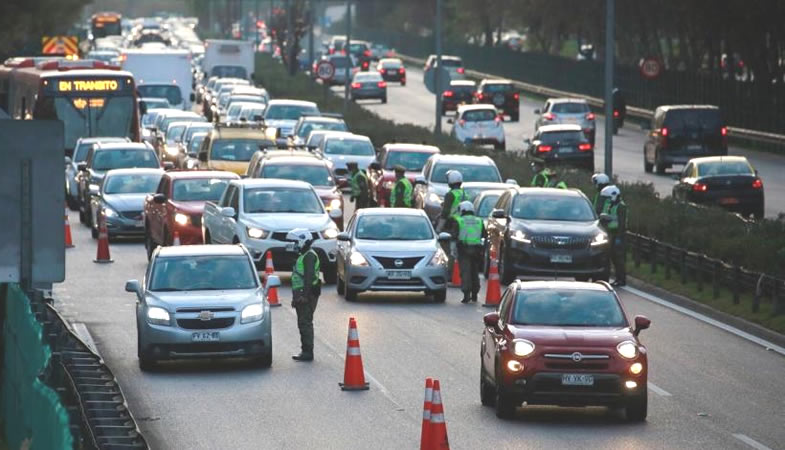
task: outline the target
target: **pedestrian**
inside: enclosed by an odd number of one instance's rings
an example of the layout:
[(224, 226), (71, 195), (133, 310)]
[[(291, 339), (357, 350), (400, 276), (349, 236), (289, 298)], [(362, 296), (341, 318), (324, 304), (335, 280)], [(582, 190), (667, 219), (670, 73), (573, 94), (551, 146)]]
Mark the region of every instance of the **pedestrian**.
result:
[(596, 191), (593, 198), (593, 205), (595, 210), (597, 214), (601, 214), (603, 209), (603, 203), (602, 199), (605, 199), (600, 194), (602, 190), (610, 184), (610, 180), (608, 176), (604, 173), (595, 173), (591, 178), (592, 183)]
[(346, 163), (350, 174), (350, 186), (351, 188), (350, 201), (355, 202), (355, 210), (366, 208), (370, 206), (370, 196), (368, 178), (365, 171), (359, 169), (356, 161), (350, 161)]
[(295, 249), (299, 253), (292, 272), (291, 283), (293, 296), (292, 305), (297, 314), (297, 323), (301, 340), (301, 352), (291, 357), (296, 361), (311, 361), (315, 358), (313, 353), (314, 343), (313, 316), (321, 293), (320, 268), (319, 256), (311, 247), (313, 236), (309, 230), (302, 228), (297, 228), (287, 234), (286, 239), (294, 242)]
[(531, 164), (531, 168), (535, 175), (533, 177), (531, 183), (531, 187), (547, 187), (549, 183), (549, 170), (545, 168), (544, 163), (540, 160), (534, 160)]
[(613, 286), (626, 286), (625, 248), (627, 223), (627, 207), (622, 199), (620, 189), (614, 185), (610, 185), (601, 190), (601, 197), (604, 197), (602, 213), (609, 216), (605, 225), (610, 243), (610, 258), (614, 267), (615, 275)]
[(626, 104), (626, 100), (622, 91), (618, 88), (614, 88), (612, 91), (612, 100), (614, 120), (613, 125), (614, 125), (613, 130), (615, 135), (617, 133), (619, 128), (623, 127), (626, 116), (627, 109)]
[(411, 183), (405, 175), (406, 169), (400, 165), (396, 165), (394, 170), (396, 179), (395, 183), (390, 195), (390, 207), (401, 207), (410, 208), (412, 205), (412, 197), (413, 187)]
[(439, 230), (444, 230), (449, 229), (449, 223), (450, 219), (458, 216), (458, 207), (461, 202), (468, 200), (468, 196), (461, 187), (463, 181), (462, 174), (456, 170), (449, 170), (447, 174), (448, 185), (450, 189), (445, 196), (442, 205), (440, 216)]
[(559, 174), (555, 171), (551, 169), (546, 169), (548, 180), (547, 187), (557, 188), (562, 189), (568, 189), (567, 183), (560, 179)]
[(457, 238), (457, 251), (461, 277), (463, 296), (461, 303), (476, 302), (480, 287), (479, 274), (483, 253), (483, 239), (486, 234), (482, 218), (476, 216), (473, 204), (468, 201), (462, 201), (459, 206), (459, 215), (454, 218), (453, 236)]

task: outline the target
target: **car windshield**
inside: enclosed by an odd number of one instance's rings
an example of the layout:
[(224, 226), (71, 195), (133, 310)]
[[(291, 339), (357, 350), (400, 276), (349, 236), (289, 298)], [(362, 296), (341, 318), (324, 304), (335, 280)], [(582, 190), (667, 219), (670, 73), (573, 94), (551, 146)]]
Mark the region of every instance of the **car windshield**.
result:
[(573, 196), (539, 195), (519, 194), (514, 199), (511, 216), (515, 218), (527, 220), (563, 221), (582, 222), (586, 222), (596, 220), (596, 216), (593, 208), (589, 201), (583, 197)]
[(263, 145), (267, 144), (270, 141), (259, 139), (221, 139), (213, 141), (210, 158), (213, 160), (234, 161), (249, 161), (255, 152)]
[(513, 86), (510, 84), (487, 84), (483, 86), (483, 91), (487, 93), (498, 93), (496, 92), (503, 93), (510, 92), (513, 90)]
[(484, 218), (489, 217), (497, 201), (500, 196), (499, 194), (488, 194), (481, 201), (477, 211), (477, 216)]
[(235, 118), (239, 117), (239, 115), (242, 109), (242, 105), (240, 104), (232, 104), (234, 105), (230, 105), (228, 109), (226, 114), (227, 118)]
[(342, 121), (335, 121), (323, 122), (313, 121), (303, 123), (297, 133), (297, 136), (303, 138), (309, 135), (310, 132), (316, 130), (341, 131), (347, 131), (347, 125)]
[(706, 162), (698, 165), (698, 176), (705, 177), (731, 175), (750, 175), (754, 174), (754, 171), (750, 165), (745, 161), (717, 161), (715, 162)]
[(249, 188), (244, 190), (244, 207), (246, 213), (291, 213), (322, 214), (324, 211), (321, 201), (312, 190), (299, 188), (272, 188)]
[(510, 323), (521, 325), (576, 327), (627, 327), (627, 321), (620, 306), (612, 292), (604, 291), (567, 289), (526, 289), (518, 291), (516, 295)]
[(173, 196), (172, 200), (179, 201), (218, 201), (222, 195), (226, 186), (230, 180), (229, 178), (222, 178), (215, 177), (211, 178), (203, 178), (183, 179), (175, 180), (173, 187)]
[(430, 152), (408, 151), (392, 151), (387, 153), (385, 165), (385, 169), (393, 169), (398, 165), (403, 166), (408, 171), (421, 171), (426, 162), (434, 154)]
[(205, 134), (197, 134), (193, 136), (189, 142), (189, 146), (188, 151), (189, 154), (196, 154), (201, 146), (206, 136), (206, 132)]
[(161, 174), (123, 174), (121, 175), (113, 175), (107, 178), (104, 184), (103, 189), (105, 194), (132, 194), (151, 193), (155, 191), (161, 179)]
[[(253, 289), (257, 287), (257, 275), (246, 256), (211, 256), (202, 256), (162, 257), (156, 259), (151, 272), (149, 291), (221, 290), (244, 289)], [(218, 296), (210, 300), (221, 302), (222, 297)]]
[(585, 113), (589, 112), (588, 104), (580, 102), (566, 102), (562, 103), (555, 103), (552, 108), (551, 112), (558, 114), (560, 113), (565, 114), (576, 114)]
[(239, 116), (245, 118), (248, 120), (252, 120), (257, 116), (262, 117), (264, 113), (264, 107), (252, 107), (244, 106)]
[(205, 133), (213, 128), (212, 124), (205, 123), (201, 123), (196, 126), (192, 124), (184, 131), (181, 141), (185, 142), (189, 142), (193, 135), (197, 133)]
[(449, 89), (451, 91), (455, 93), (466, 94), (474, 92), (476, 88), (475, 85), (451, 85)]
[(279, 164), (266, 164), (263, 168), (260, 178), (273, 178), (293, 180), (304, 181), (314, 186), (327, 186), (331, 187), (335, 185), (334, 181), (328, 168), (322, 165), (311, 165), (293, 164), (289, 165)]
[(478, 165), (447, 163), (436, 164), (432, 171), (431, 182), (440, 183), (447, 183), (447, 172), (451, 170), (457, 170), (462, 174), (463, 182), (501, 182), (501, 177), (496, 167), (492, 165)]
[(714, 131), (719, 130), (722, 126), (722, 118), (719, 110), (713, 109), (682, 109), (684, 110), (675, 109), (667, 112), (664, 122), (664, 126), (670, 129), (677, 130), (689, 129), (690, 130), (699, 130)]
[(166, 85), (146, 84), (137, 86), (137, 89), (142, 97), (155, 97), (167, 99), (170, 105), (179, 105), (183, 100), (182, 93), (180, 87), (175, 85)]
[(172, 125), (167, 129), (166, 138), (167, 143), (172, 144), (180, 141), (183, 135), (183, 133), (187, 126), (187, 124), (179, 124), (177, 125)]
[(273, 104), (266, 109), (264, 118), (267, 120), (297, 120), (304, 114), (317, 115), (320, 113), (317, 107), (310, 105)]
[(362, 156), (374, 156), (375, 154), (374, 148), (370, 142), (365, 140), (347, 139), (329, 139), (325, 145), (324, 153), (327, 154), (343, 155)]
[(356, 239), (377, 240), (426, 240), (433, 239), (433, 232), (432, 227), (427, 218), (420, 216), (384, 215), (366, 215), (359, 218), (355, 233)]
[(210, 76), (214, 76), (230, 78), (239, 78), (243, 79), (247, 78), (247, 72), (244, 67), (236, 66), (231, 66), (219, 65), (215, 66), (211, 69)]
[(582, 131), (559, 131), (557, 132), (545, 132), (541, 133), (539, 139), (541, 143), (550, 144), (576, 144), (582, 142), (584, 138)]
[(159, 167), (159, 162), (154, 151), (147, 149), (127, 149), (123, 150), (107, 150), (94, 153), (92, 163), (92, 169), (101, 171), (122, 168), (154, 168)]
[(480, 110), (473, 110), (465, 111), (461, 117), (462, 120), (469, 122), (492, 121), (498, 116), (495, 110), (487, 109), (482, 109)]

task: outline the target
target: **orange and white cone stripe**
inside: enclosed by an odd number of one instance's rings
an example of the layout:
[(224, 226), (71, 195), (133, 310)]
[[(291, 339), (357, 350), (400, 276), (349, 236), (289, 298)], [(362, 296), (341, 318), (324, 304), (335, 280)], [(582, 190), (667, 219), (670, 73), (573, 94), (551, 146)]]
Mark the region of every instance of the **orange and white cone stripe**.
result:
[(429, 376), (425, 381), (425, 396), (424, 401), (420, 448), (422, 450), (428, 450), (430, 443), (431, 414), (433, 391), (433, 380)]
[(495, 251), (491, 250), (490, 257), (490, 265), (488, 274), (486, 295), (486, 299), (483, 306), (488, 307), (493, 307), (499, 305), (501, 294), (500, 282), (497, 261)]
[(447, 434), (446, 424), (440, 390), (440, 384), (438, 379), (433, 381), (433, 394), (430, 418), (431, 422), (430, 443), (429, 450), (442, 450), (449, 449), (449, 444)]

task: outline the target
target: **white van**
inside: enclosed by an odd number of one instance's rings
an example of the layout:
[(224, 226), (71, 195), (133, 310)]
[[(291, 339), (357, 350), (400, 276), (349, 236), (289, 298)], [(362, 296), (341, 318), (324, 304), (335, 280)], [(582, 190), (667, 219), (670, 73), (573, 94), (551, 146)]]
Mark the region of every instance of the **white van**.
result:
[(204, 57), (202, 61), (202, 67), (206, 79), (212, 76), (240, 78), (252, 81), (252, 77), (254, 68), (254, 44), (252, 41), (232, 40), (223, 40), (209, 39), (205, 41), (205, 50)]
[(174, 109), (190, 110), (192, 105), (191, 95), (193, 91), (193, 78), (191, 66), (191, 54), (189, 50), (181, 49), (168, 49), (144, 48), (142, 49), (124, 49), (120, 57), (123, 69), (133, 73), (140, 97), (147, 97), (166, 98)]

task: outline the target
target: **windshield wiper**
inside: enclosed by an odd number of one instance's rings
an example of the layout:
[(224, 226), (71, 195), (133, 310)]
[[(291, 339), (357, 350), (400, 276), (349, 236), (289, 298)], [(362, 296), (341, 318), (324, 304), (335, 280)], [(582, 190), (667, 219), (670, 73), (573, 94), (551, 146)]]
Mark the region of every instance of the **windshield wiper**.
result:
[(166, 287), (168, 288), (163, 288), (151, 289), (151, 291), (156, 292), (168, 292), (179, 291), (183, 291), (183, 289), (176, 288), (170, 287)]

